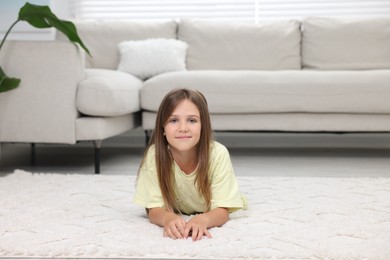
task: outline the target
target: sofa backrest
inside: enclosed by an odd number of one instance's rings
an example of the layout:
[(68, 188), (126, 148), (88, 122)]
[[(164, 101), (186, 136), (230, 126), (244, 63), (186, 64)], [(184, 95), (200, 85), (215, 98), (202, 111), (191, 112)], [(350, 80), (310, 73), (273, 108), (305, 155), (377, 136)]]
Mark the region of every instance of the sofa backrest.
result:
[[(117, 21), (113, 20), (93, 21), (78, 21), (74, 22), (82, 39), (91, 52), (92, 57), (86, 56), (86, 66), (96, 68), (117, 69), (120, 57), (118, 46), (121, 41), (140, 40), (155, 38), (165, 38), (182, 40), (188, 44), (186, 60), (186, 69), (191, 70), (280, 70), (313, 69), (329, 70), (352, 69), (390, 69), (390, 17), (362, 18), (340, 18), (310, 17), (300, 20), (292, 20), (276, 21), (259, 24), (254, 24), (232, 21), (223, 21), (192, 19), (185, 19), (178, 22), (173, 20), (167, 21)], [(59, 33), (56, 39), (65, 39), (63, 35)]]
[[(142, 40), (152, 38), (176, 38), (177, 24), (174, 20), (157, 22), (127, 21), (117, 21), (113, 20), (107, 21), (94, 21), (73, 21), (81, 38), (90, 51), (92, 57), (86, 56), (86, 66), (92, 68), (96, 68), (117, 69), (119, 62), (119, 55), (118, 44), (123, 41), (136, 40)], [(58, 33), (57, 35), (57, 39), (62, 39), (66, 36)]]
[(191, 20), (182, 20), (178, 26), (178, 39), (188, 43), (187, 56), (187, 69), (192, 70), (220, 69), (229, 70), (238, 70), (242, 69), (259, 70), (301, 69), (301, 61), (300, 46), (301, 40), (300, 23), (296, 20), (292, 20), (259, 24), (250, 24), (241, 22), (204, 20), (193, 19)]
[(315, 17), (302, 19), (302, 62), (304, 68), (331, 70), (350, 69), (390, 69), (390, 17), (362, 18), (323, 18)]

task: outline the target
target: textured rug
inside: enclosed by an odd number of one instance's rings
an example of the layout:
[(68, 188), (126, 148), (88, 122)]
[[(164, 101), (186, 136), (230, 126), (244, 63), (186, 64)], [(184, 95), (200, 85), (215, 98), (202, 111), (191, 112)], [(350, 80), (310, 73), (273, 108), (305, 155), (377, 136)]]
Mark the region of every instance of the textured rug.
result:
[(250, 209), (233, 213), (230, 221), (221, 227), (211, 229), (213, 238), (194, 242), (190, 240), (173, 240), (163, 237), (161, 228), (150, 224), (143, 209), (131, 203), (135, 176), (31, 173), (18, 170), (13, 173), (0, 178), (0, 257), (63, 258), (153, 258), (238, 259), (242, 258), (277, 259), (390, 259), (390, 178), (323, 178), (293, 177), (237, 177), (241, 190), (248, 198)]

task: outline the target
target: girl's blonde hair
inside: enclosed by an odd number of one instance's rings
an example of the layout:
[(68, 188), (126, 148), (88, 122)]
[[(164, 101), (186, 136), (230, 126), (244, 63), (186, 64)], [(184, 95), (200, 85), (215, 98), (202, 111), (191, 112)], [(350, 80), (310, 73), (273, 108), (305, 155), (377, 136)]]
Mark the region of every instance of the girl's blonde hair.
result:
[[(212, 139), (212, 132), (210, 116), (209, 114), (207, 100), (201, 92), (184, 88), (182, 89), (176, 89), (168, 93), (163, 99), (158, 110), (155, 124), (155, 128), (153, 132), (145, 152), (145, 156), (150, 146), (155, 145), (155, 154), (157, 173), (160, 187), (164, 201), (166, 210), (180, 212), (178, 203), (177, 205), (175, 190), (175, 182), (173, 168), (173, 158), (168, 148), (168, 143), (164, 133), (164, 127), (167, 123), (169, 118), (180, 103), (185, 100), (192, 102), (198, 109), (200, 114), (201, 130), (200, 139), (197, 145), (197, 150), (198, 166), (195, 184), (199, 192), (204, 198), (207, 205), (207, 209), (210, 210), (211, 202), (211, 191), (209, 178), (208, 174), (209, 170), (209, 162), (210, 146)], [(140, 167), (142, 167), (143, 161)]]

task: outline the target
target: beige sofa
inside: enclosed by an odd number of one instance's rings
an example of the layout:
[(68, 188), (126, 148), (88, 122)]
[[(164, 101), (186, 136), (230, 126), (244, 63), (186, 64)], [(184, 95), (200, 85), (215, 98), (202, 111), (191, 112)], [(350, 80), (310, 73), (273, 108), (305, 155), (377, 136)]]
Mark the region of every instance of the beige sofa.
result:
[(161, 74), (144, 82), (141, 93), (142, 122), (144, 129), (152, 129), (158, 105), (162, 97), (168, 90), (178, 87), (196, 88), (203, 92), (209, 100), (214, 130), (251, 131), (278, 131), (365, 132), (390, 131), (390, 19), (343, 19), (307, 18), (300, 21), (277, 22), (266, 25), (244, 25), (195, 21), (186, 21), (178, 25), (178, 39), (185, 41), (188, 45), (186, 61), (188, 71), (183, 71)]
[[(390, 18), (383, 17), (373, 18), (312, 18), (273, 22), (259, 25), (205, 20), (183, 20), (177, 23), (172, 21), (156, 23), (150, 28), (137, 29), (139, 25), (133, 22), (83, 22), (77, 23), (80, 33), (97, 56), (87, 60), (90, 67), (115, 70), (122, 61), (123, 57), (117, 46), (121, 41), (132, 40), (141, 43), (143, 39), (156, 38), (173, 38), (186, 43), (185, 69), (179, 68), (175, 71), (159, 73), (145, 79), (140, 90), (140, 102), (142, 113), (142, 127), (146, 130), (152, 130), (158, 106), (163, 96), (173, 88), (185, 87), (198, 89), (205, 94), (209, 102), (213, 128), (218, 131), (265, 131), (344, 132), (386, 132), (390, 130), (389, 114), (390, 110), (390, 57)], [(144, 34), (153, 30), (156, 26), (163, 26), (152, 36)], [(142, 55), (134, 57), (134, 64), (141, 64)]]
[[(138, 92), (141, 85), (140, 80), (128, 81), (133, 85), (128, 88), (133, 89), (133, 96), (128, 99), (131, 104), (128, 110), (121, 113), (111, 113), (109, 108), (100, 116), (86, 116), (81, 113), (77, 104), (77, 97), (81, 95), (78, 88), (86, 79), (86, 75), (94, 74), (85, 71), (84, 55), (73, 43), (65, 42), (11, 41), (4, 46), (0, 58), (0, 64), (6, 73), (10, 76), (21, 78), (21, 85), (16, 89), (8, 92), (0, 93), (0, 143), (32, 143), (34, 148), (36, 143), (42, 143), (51, 144), (55, 143), (72, 144), (83, 141), (93, 141), (95, 148), (95, 172), (100, 173), (100, 155), (101, 141), (129, 130), (140, 126), (140, 120)], [(96, 100), (97, 107), (107, 105)], [(32, 154), (36, 154), (33, 149)]]
[[(141, 125), (148, 132), (153, 129), (156, 112), (162, 98), (170, 89), (182, 87), (193, 88), (202, 91), (208, 99), (213, 127), (217, 131), (282, 131), (305, 132), (390, 132), (390, 17), (346, 19), (318, 18), (272, 22), (260, 25), (204, 20), (191, 20), (155, 22), (115, 21), (101, 21), (75, 22), (81, 37), (92, 53), (92, 57), (86, 56), (71, 43), (60, 41), (64, 38), (59, 34), (57, 42), (9, 42), (0, 59), (0, 63), (9, 75), (22, 78), (22, 85), (16, 90), (0, 94), (0, 142), (65, 143), (92, 140), (100, 148), (100, 141)], [(127, 46), (118, 47), (123, 41), (130, 41)]]

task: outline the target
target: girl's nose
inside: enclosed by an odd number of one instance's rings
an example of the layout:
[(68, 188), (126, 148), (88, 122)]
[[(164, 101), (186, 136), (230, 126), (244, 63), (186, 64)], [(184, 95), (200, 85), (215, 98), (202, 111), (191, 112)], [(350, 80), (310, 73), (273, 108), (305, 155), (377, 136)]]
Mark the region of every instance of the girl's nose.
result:
[(188, 128), (186, 124), (185, 123), (181, 123), (180, 126), (180, 131), (185, 132), (189, 131), (188, 130)]

